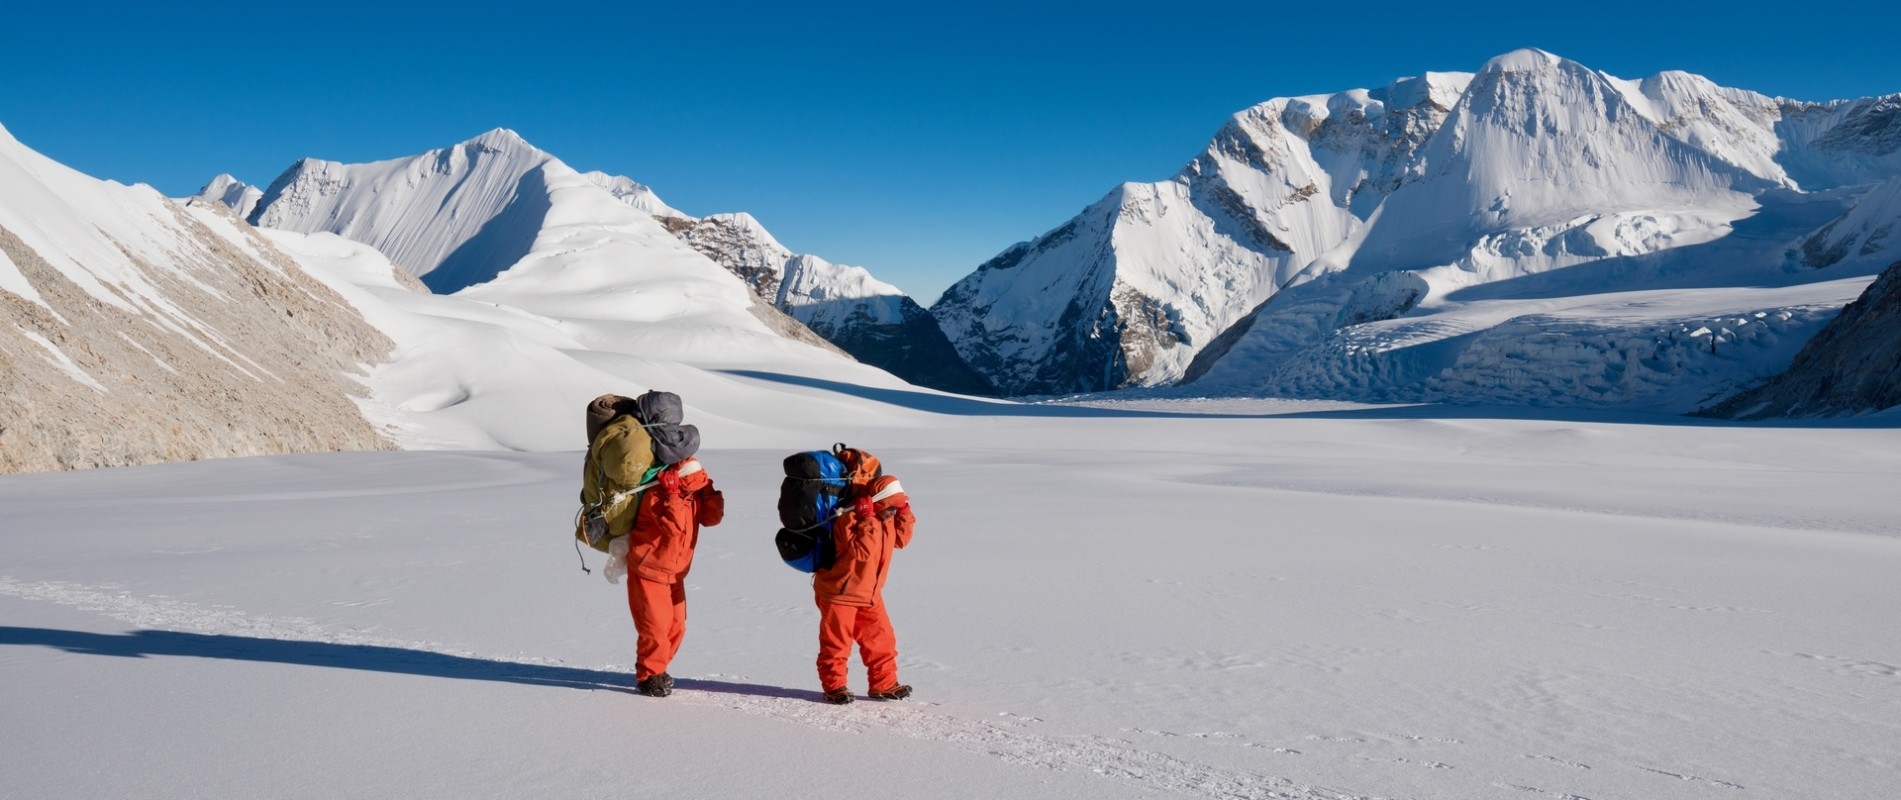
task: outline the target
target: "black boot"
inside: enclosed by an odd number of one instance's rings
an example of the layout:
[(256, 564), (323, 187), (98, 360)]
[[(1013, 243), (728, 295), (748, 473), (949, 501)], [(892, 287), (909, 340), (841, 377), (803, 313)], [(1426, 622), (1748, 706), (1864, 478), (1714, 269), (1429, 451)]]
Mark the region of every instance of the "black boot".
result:
[(653, 697), (669, 697), (675, 681), (668, 673), (663, 672), (651, 676), (643, 681), (638, 682), (636, 688), (639, 693)]
[(913, 690), (910, 685), (898, 684), (886, 689), (871, 691), (868, 695), (871, 699), (880, 700), (902, 700), (911, 696)]
[(854, 699), (848, 688), (844, 687), (825, 690), (824, 695), (824, 699), (830, 703), (840, 705), (848, 704), (852, 703)]

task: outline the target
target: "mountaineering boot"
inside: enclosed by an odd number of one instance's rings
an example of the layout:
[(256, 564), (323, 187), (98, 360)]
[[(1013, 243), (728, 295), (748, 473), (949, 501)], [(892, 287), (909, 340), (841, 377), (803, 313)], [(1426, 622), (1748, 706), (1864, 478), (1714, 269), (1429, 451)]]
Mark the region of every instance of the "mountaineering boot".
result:
[(880, 700), (902, 700), (911, 696), (913, 690), (910, 685), (898, 684), (886, 689), (871, 691), (868, 695), (871, 699)]
[(848, 688), (844, 687), (825, 690), (824, 695), (824, 699), (830, 703), (840, 705), (848, 704), (852, 703), (854, 699)]
[(670, 674), (663, 672), (651, 676), (644, 680), (637, 683), (637, 691), (642, 694), (653, 697), (665, 697), (669, 696), (674, 685), (674, 681)]

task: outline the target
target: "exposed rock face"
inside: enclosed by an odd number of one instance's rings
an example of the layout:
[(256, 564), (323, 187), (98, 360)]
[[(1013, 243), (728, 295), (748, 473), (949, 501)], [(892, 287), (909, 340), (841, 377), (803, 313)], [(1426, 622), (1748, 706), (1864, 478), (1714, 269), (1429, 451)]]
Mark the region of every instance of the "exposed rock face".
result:
[(1850, 414), (1885, 409), (1901, 404), (1901, 260), (1891, 264), (1859, 298), (1848, 305), (1795, 356), (1787, 371), (1758, 387), (1733, 396), (1702, 413), (1706, 416), (1742, 419)]
[(738, 213), (698, 218), (660, 215), (656, 217), (685, 242), (738, 276), (756, 295), (860, 362), (879, 367), (913, 384), (964, 394), (992, 394), (995, 389), (964, 362), (930, 314), (893, 285), (876, 280), (864, 268), (833, 263), (811, 255), (795, 254), (778, 242), (750, 214)]
[(120, 241), (135, 280), (102, 284), (121, 303), (103, 302), (12, 231), (0, 226), (0, 249), (37, 296), (0, 291), (0, 473), (61, 470), (219, 457), (341, 450), (389, 449), (390, 445), (362, 416), (352, 398), (365, 390), (351, 377), (386, 359), (392, 344), (341, 299), (225, 210), (201, 205), (190, 211), (172, 206), (167, 217), (151, 220), (177, 241), (160, 264)]

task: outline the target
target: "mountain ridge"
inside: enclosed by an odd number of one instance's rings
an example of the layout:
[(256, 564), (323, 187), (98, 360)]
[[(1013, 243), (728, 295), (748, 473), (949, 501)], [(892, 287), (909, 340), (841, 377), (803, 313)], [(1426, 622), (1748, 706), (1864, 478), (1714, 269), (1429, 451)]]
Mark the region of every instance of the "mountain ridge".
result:
[[(1521, 387), (1482, 389), (1459, 353), (1506, 319), (1459, 299), (1475, 286), (1509, 287), (1486, 295), (1507, 300), (1514, 286), (1570, 286), (1579, 309), (1621, 290), (1688, 282), (1729, 286), (1870, 275), (1879, 265), (1856, 260), (1828, 276), (1811, 276), (1787, 255), (1814, 234), (1801, 201), (1762, 201), (1773, 192), (1793, 193), (1845, 211), (1852, 202), (1833, 192), (1901, 175), (1901, 95), (1815, 104), (1775, 99), (1676, 70), (1636, 80), (1618, 78), (1544, 51), (1526, 49), (1491, 58), (1474, 73), (1431, 73), (1380, 87), (1265, 101), (1231, 116), (1200, 155), (1170, 180), (1123, 185), (1043, 236), (1008, 248), (955, 284), (931, 310), (968, 361), (1010, 394), (1054, 394), (1175, 385), (1204, 393), (1281, 395), (1347, 400), (1612, 404), (1685, 410), (1787, 363), (1787, 339), (1820, 326), (1813, 313), (1788, 311), (1791, 327), (1761, 341), (1763, 359), (1700, 373), (1658, 373), (1616, 391), (1567, 395), (1570, 367), (1536, 355)], [(1667, 298), (1682, 314), (1674, 321), (1644, 322), (1646, 331), (1715, 315), (1809, 308), (1816, 298), (1752, 297), (1742, 309), (1742, 295), (1678, 293)], [(1859, 285), (1827, 292), (1845, 304)], [(1528, 388), (1544, 381), (1549, 396)]]

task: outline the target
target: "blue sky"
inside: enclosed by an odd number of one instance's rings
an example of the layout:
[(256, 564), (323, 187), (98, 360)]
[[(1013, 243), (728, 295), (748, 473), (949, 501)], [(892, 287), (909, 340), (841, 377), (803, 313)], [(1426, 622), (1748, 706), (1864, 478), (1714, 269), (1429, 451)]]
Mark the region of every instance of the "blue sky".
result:
[(926, 301), (999, 250), (1056, 226), (1124, 181), (1165, 180), (1195, 155), (1228, 115), (1268, 98), (1375, 86), (1425, 71), (1472, 71), (1493, 55), (1533, 45), (1625, 78), (1678, 68), (1766, 94), (1818, 100), (1901, 92), (1901, 59), (1894, 58), (1895, 4), (1823, 4), (1817, 14), (1790, 3), (1301, 3), (881, 4), (463, 2), (436, 6), (346, 1), (323, 3), (33, 3), (7, 10), (0, 25), (0, 123), (29, 146), (96, 177), (151, 184), (171, 195), (188, 195), (219, 171), (262, 186), (303, 155), (350, 162), (395, 158), (450, 144), (507, 126), (578, 169), (623, 174), (653, 186), (666, 202), (692, 215), (749, 210), (792, 249), (863, 266)]

